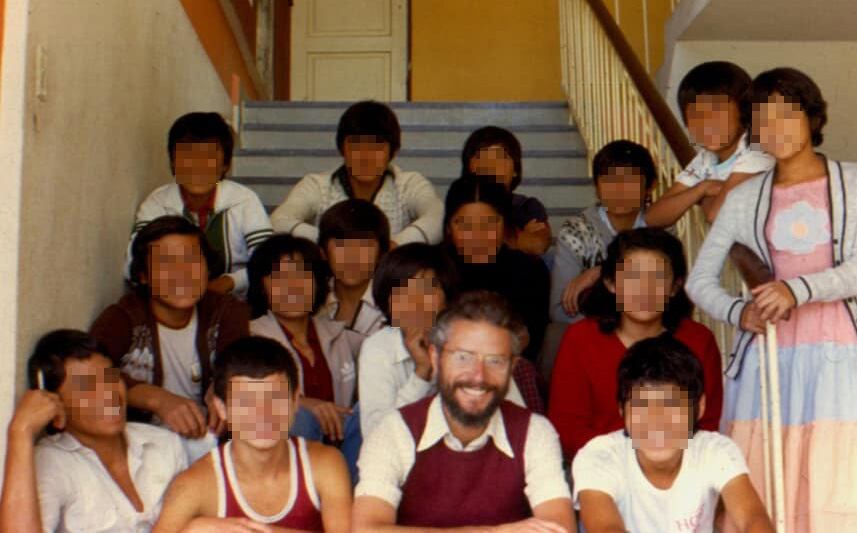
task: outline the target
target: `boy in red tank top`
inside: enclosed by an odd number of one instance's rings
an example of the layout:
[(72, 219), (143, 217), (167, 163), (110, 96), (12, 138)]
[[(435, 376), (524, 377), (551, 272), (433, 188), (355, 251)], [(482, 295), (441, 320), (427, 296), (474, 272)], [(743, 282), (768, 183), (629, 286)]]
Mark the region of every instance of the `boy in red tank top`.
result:
[(163, 510), (154, 532), (195, 531), (230, 531), (245, 532), (308, 531), (347, 532), (350, 526), (351, 485), (345, 462), (337, 449), (299, 438), (288, 438), (288, 431), (297, 402), (297, 370), (291, 355), (277, 342), (263, 337), (249, 337), (236, 341), (216, 357), (214, 364), (215, 405), (231, 430), (233, 439), (213, 450), (176, 478), (165, 497)]

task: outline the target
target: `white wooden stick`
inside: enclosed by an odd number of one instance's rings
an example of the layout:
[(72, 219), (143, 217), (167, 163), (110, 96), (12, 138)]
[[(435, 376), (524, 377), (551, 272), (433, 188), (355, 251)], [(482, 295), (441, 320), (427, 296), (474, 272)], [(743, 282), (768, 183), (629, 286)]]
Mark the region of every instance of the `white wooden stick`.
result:
[(771, 411), (770, 415), (772, 422), (771, 430), (773, 434), (772, 447), (774, 496), (775, 518), (775, 526), (777, 533), (785, 533), (785, 509), (783, 447), (783, 439), (779, 371), (776, 326), (768, 321), (766, 328), (768, 363), (768, 370), (771, 401)]
[(763, 446), (764, 484), (764, 502), (769, 516), (774, 517), (774, 510), (772, 503), (772, 468), (770, 448), (770, 424), (769, 405), (767, 351), (766, 338), (761, 334), (757, 336), (757, 342), (759, 361), (760, 400), (760, 408)]

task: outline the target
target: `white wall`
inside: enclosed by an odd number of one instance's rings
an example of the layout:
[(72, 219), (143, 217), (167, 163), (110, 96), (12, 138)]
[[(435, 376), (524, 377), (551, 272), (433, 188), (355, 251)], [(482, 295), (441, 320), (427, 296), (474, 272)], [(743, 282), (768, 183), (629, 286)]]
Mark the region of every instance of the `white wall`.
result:
[[(6, 34), (13, 37), (10, 26), (26, 24), (26, 38), (7, 39), (3, 52), (1, 159), (17, 153), (7, 142), (23, 129), (23, 157), (20, 172), (0, 172), (4, 192), (0, 199), (0, 277), (0, 349), (4, 358), (0, 372), (0, 413), (8, 416), (14, 397), (9, 375), (14, 357), (18, 388), (22, 387), (26, 359), (36, 339), (48, 330), (60, 327), (87, 328), (98, 311), (119, 297), (123, 289), (121, 273), (124, 251), (137, 204), (155, 187), (170, 180), (165, 138), (170, 124), (180, 114), (194, 110), (216, 110), (229, 117), (230, 101), (178, 0), (7, 0)], [(44, 97), (37, 97), (38, 77), (36, 56), (39, 49), (44, 50)], [(17, 263), (17, 310), (15, 296), (13, 258)], [(26, 81), (23, 94), (16, 90), (24, 72)], [(19, 229), (20, 247), (13, 239)], [(13, 60), (25, 56), (26, 65)], [(21, 16), (29, 7), (29, 20)], [(14, 344), (6, 336), (14, 333)], [(20, 185), (20, 202), (15, 192)]]
[(713, 41), (677, 41), (675, 47), (671, 65), (664, 67), (669, 73), (664, 92), (666, 99), (680, 119), (676, 103), (677, 88), (683, 76), (696, 65), (705, 61), (718, 60), (731, 61), (741, 66), (753, 77), (765, 70), (782, 66), (790, 66), (803, 71), (812, 77), (819, 86), (828, 104), (828, 123), (824, 130), (825, 140), (819, 150), (835, 159), (857, 161), (857, 93), (854, 89), (857, 83), (857, 61), (843, 59), (857, 57), (857, 42), (825, 41), (795, 42)]

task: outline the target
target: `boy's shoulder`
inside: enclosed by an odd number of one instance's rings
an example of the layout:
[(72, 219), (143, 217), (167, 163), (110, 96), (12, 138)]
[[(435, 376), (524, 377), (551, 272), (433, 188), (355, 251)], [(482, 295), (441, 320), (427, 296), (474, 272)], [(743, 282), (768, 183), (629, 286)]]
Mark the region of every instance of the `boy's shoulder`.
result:
[(597, 229), (593, 221), (592, 217), (597, 216), (597, 206), (592, 206), (581, 212), (573, 215), (567, 218), (564, 222), (558, 233), (557, 238), (559, 242), (572, 248), (575, 252), (582, 253), (596, 241), (598, 237)]
[(579, 450), (574, 459), (574, 465), (581, 467), (591, 467), (596, 465), (600, 468), (610, 469), (621, 468), (627, 460), (628, 456), (634, 452), (630, 437), (626, 436), (623, 430), (617, 430), (597, 436), (591, 439)]
[(219, 197), (230, 204), (235, 204), (259, 201), (257, 193), (248, 187), (230, 179), (224, 179), (219, 183), (218, 188)]

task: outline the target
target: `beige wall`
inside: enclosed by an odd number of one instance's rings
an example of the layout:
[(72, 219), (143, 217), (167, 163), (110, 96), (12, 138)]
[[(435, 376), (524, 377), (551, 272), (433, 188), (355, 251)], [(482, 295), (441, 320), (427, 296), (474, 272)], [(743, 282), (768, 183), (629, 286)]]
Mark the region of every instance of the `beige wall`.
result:
[(765, 70), (781, 66), (792, 66), (805, 72), (815, 80), (828, 103), (828, 123), (824, 131), (826, 140), (819, 150), (834, 158), (853, 161), (857, 160), (857, 129), (854, 125), (855, 110), (857, 106), (857, 91), (853, 90), (857, 82), (857, 62), (842, 59), (857, 57), (857, 42), (814, 41), (810, 42), (694, 41), (679, 41), (675, 47), (665, 93), (668, 102), (678, 115), (675, 101), (678, 85), (683, 76), (694, 66), (702, 62), (718, 59), (735, 62), (754, 76)]
[[(165, 146), (168, 127), (178, 115), (193, 110), (218, 110), (228, 116), (230, 109), (228, 96), (203, 49), (180, 3), (174, 0), (29, 0), (26, 52), (26, 89), (23, 95), (23, 158), (20, 182), (20, 232), (17, 325), (17, 385), (22, 386), (25, 360), (39, 334), (57, 327), (87, 328), (97, 313), (122, 293), (121, 273), (124, 251), (136, 206), (154, 187), (171, 180)], [(44, 95), (36, 97), (40, 77), (44, 79)], [(6, 197), (0, 204), (0, 217), (8, 206)], [(37, 74), (37, 64), (44, 65), (43, 74)], [(45, 61), (36, 61), (40, 50)]]
[(558, 0), (412, 0), (411, 59), (411, 94), (414, 101), (501, 101), (562, 100), (559, 37)]

